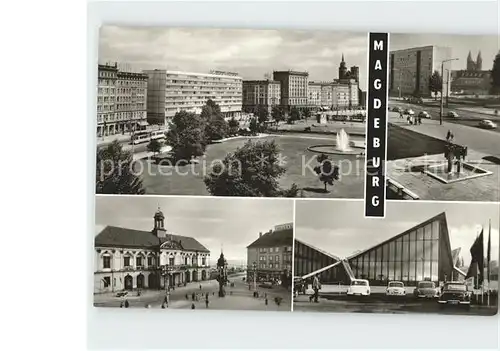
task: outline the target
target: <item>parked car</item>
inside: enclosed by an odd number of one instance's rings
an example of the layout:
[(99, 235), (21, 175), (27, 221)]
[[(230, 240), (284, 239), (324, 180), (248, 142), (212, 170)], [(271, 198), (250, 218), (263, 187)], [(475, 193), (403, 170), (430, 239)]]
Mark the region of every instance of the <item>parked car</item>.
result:
[(446, 282), (444, 285), (440, 295), (438, 299), (438, 303), (442, 306), (451, 305), (464, 306), (469, 307), (471, 302), (471, 293), (467, 289), (467, 287), (464, 282)]
[(427, 112), (425, 111), (421, 111), (418, 115), (418, 117), (427, 119), (431, 119), (431, 115)]
[(398, 106), (396, 106), (392, 108), (392, 111), (395, 112), (400, 112), (403, 110)]
[(420, 281), (422, 282), (418, 282), (417, 286), (414, 291), (414, 296), (417, 298), (438, 298), (439, 296), (439, 288), (437, 288), (435, 283), (431, 281)]
[(405, 109), (403, 114), (412, 116), (413, 114), (414, 116), (414, 111), (411, 109)]
[(121, 292), (117, 292), (116, 297), (124, 297), (128, 295), (128, 291), (119, 291)]
[(490, 120), (483, 120), (479, 122), (479, 127), (485, 129), (496, 129), (498, 125)]
[(390, 281), (386, 290), (386, 295), (389, 296), (404, 296), (406, 295), (406, 291), (403, 283), (399, 281)]
[(295, 277), (294, 280), (294, 292), (297, 294), (306, 294), (307, 285), (304, 280), (300, 277)]
[(458, 112), (457, 114), (455, 111), (449, 111), (447, 115), (447, 117), (454, 118), (459, 118)]
[(371, 291), (368, 280), (362, 279), (353, 279), (348, 289), (347, 294), (351, 296), (354, 295), (369, 296), (371, 292)]
[(274, 286), (275, 285), (271, 282), (264, 282), (260, 284), (259, 283), (259, 287), (263, 288), (272, 289)]

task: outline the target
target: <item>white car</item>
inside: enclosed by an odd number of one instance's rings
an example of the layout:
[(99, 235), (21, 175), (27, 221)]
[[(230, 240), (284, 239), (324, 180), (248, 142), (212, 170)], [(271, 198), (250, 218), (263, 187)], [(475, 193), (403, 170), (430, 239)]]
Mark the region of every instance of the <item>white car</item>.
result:
[(386, 290), (386, 295), (389, 296), (404, 296), (406, 295), (406, 291), (403, 283), (398, 281), (392, 281), (388, 283), (388, 286)]
[(447, 116), (451, 118), (459, 118), (459, 116), (456, 112), (452, 111), (448, 112)]
[(403, 114), (413, 116), (415, 114), (413, 110), (411, 109), (406, 109)]
[(370, 296), (371, 291), (368, 280), (362, 279), (353, 279), (348, 289), (347, 294), (347, 295), (351, 296), (355, 295), (366, 296)]
[(480, 120), (479, 126), (480, 128), (489, 129), (495, 129), (497, 128), (497, 124), (496, 124), (490, 120), (482, 120), (481, 122)]
[(425, 111), (421, 111), (418, 115), (418, 117), (427, 119), (431, 119), (431, 115), (427, 112)]

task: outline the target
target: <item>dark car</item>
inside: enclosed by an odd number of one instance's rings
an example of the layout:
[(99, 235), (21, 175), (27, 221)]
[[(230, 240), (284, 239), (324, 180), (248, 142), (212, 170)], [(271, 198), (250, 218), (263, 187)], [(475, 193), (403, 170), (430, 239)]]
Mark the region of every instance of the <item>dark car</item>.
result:
[(447, 282), (442, 289), (441, 293), (438, 299), (438, 303), (442, 305), (442, 306), (449, 305), (464, 306), (469, 307), (471, 302), (471, 293), (467, 290), (467, 286), (462, 282)]
[(395, 112), (401, 112), (402, 110), (400, 107), (396, 106), (392, 108), (392, 111)]
[(273, 289), (274, 285), (272, 282), (264, 282), (260, 284), (259, 283), (259, 287), (269, 289)]
[(414, 291), (414, 296), (417, 298), (430, 298), (430, 299), (439, 297), (439, 289), (437, 288), (435, 283), (431, 281), (422, 281), (417, 284), (417, 286)]

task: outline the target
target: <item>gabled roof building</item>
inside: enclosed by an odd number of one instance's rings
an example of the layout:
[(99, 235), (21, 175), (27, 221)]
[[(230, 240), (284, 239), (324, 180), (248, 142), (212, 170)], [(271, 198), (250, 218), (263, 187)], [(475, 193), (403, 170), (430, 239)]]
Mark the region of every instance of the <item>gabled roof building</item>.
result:
[(159, 208), (154, 215), (154, 228), (150, 231), (145, 231), (112, 226), (107, 226), (95, 237), (94, 246), (95, 253), (94, 258), (94, 292), (97, 293), (148, 288), (155, 289), (184, 285), (190, 282), (209, 279), (209, 267), (210, 251), (194, 238), (169, 233), (165, 228), (165, 217)]

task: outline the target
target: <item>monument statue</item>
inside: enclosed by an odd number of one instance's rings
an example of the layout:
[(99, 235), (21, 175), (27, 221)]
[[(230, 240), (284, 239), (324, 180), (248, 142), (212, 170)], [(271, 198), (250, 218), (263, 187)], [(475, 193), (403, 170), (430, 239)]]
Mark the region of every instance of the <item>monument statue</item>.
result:
[(225, 287), (228, 281), (227, 276), (227, 262), (222, 252), (217, 262), (218, 275), (217, 280), (219, 284), (219, 297), (225, 297), (226, 293), (225, 291)]

